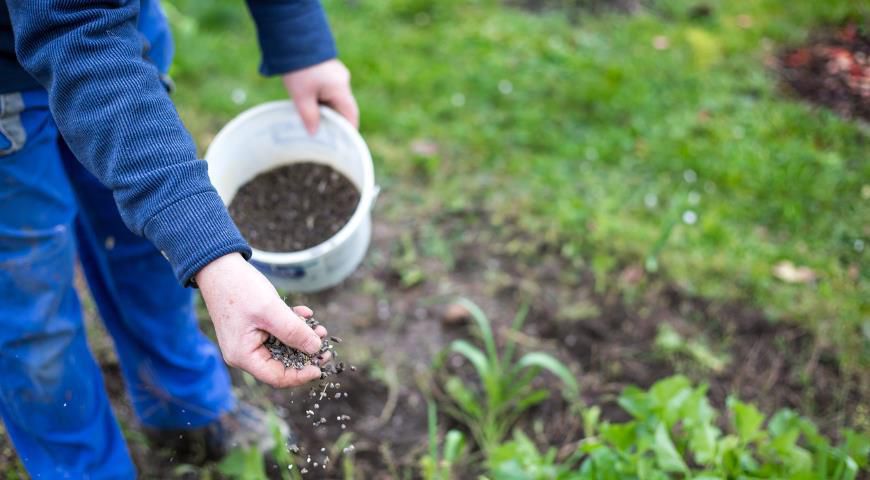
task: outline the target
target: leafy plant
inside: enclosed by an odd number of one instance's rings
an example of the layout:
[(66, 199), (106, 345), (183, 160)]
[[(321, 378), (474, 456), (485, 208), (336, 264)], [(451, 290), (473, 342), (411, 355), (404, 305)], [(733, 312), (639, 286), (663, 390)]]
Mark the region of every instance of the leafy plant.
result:
[(574, 473), (574, 469), (580, 456), (579, 452), (572, 458), (563, 462), (557, 462), (557, 452), (556, 448), (550, 448), (545, 452), (541, 453), (531, 439), (520, 431), (516, 431), (512, 441), (506, 442), (496, 447), (489, 455), (490, 474), (493, 478), (501, 480), (557, 480), (570, 479)]
[(634, 419), (623, 423), (600, 422), (598, 407), (583, 410), (587, 435), (573, 455), (564, 461), (557, 462), (554, 448), (541, 454), (530, 439), (518, 431), (512, 440), (496, 447), (489, 456), (489, 478), (501, 480), (526, 479), (591, 480), (692, 478), (696, 480), (733, 479), (799, 479), (854, 480), (861, 469), (867, 469), (870, 452), (870, 437), (845, 429), (842, 444), (834, 447), (810, 421), (787, 409), (781, 410), (765, 422), (765, 416), (753, 405), (730, 398), (725, 406), (730, 420), (727, 433), (716, 427), (717, 412), (708, 401), (705, 386), (694, 387), (684, 376), (674, 376), (657, 382), (647, 392), (634, 387), (625, 388), (618, 402)]
[[(468, 427), (476, 442), (485, 452), (489, 452), (503, 440), (524, 412), (548, 398), (549, 390), (534, 387), (533, 382), (542, 370), (550, 371), (562, 381), (565, 398), (573, 402), (579, 400), (579, 387), (573, 375), (565, 365), (555, 358), (542, 352), (529, 352), (515, 360), (516, 342), (511, 337), (507, 340), (503, 352), (499, 353), (489, 321), (477, 305), (466, 299), (461, 299), (457, 302), (468, 310), (477, 328), (476, 334), (483, 344), (483, 350), (464, 340), (456, 340), (449, 346), (449, 351), (461, 355), (471, 363), (478, 377), (479, 382), (469, 383), (454, 375), (448, 376), (443, 386), (449, 401), (444, 407), (446, 412)], [(523, 307), (515, 317), (512, 329), (518, 331), (529, 309)]]
[(625, 388), (618, 402), (634, 419), (624, 423), (603, 422), (592, 427), (596, 435), (584, 440), (579, 450), (586, 455), (574, 478), (668, 478), (671, 474), (684, 478), (708, 479), (745, 478), (777, 478), (849, 480), (855, 479), (860, 468), (866, 467), (869, 439), (854, 432), (847, 432), (848, 442), (836, 448), (820, 434), (812, 422), (789, 410), (781, 410), (765, 423), (765, 416), (753, 405), (729, 398), (726, 408), (730, 420), (728, 432), (723, 432), (716, 424), (718, 413), (708, 402), (706, 386), (694, 387), (684, 376), (674, 376), (655, 383), (647, 392), (634, 387)]
[(243, 480), (269, 480), (265, 473), (265, 467), (262, 454), (256, 446), (252, 446), (248, 448), (240, 448), (234, 449), (218, 464), (217, 468), (220, 473), (234, 479)]
[(688, 358), (705, 369), (718, 373), (722, 372), (728, 365), (730, 361), (727, 355), (718, 354), (711, 349), (706, 343), (695, 339), (687, 339), (682, 336), (670, 325), (663, 323), (659, 326), (655, 342), (656, 349), (667, 355), (678, 355)]
[(425, 480), (449, 480), (454, 478), (454, 468), (463, 458), (465, 454), (466, 441), (463, 433), (453, 429), (449, 430), (445, 436), (443, 449), (439, 449), (438, 441), (437, 408), (434, 403), (429, 402), (427, 411), (428, 419), (429, 453), (421, 458), (421, 469)]
[[(263, 453), (254, 445), (246, 448), (237, 448), (233, 450), (218, 464), (217, 469), (220, 473), (234, 479), (243, 480), (266, 480), (270, 478), (266, 472)], [(270, 411), (268, 419), (270, 432), (273, 437), (275, 445), (271, 453), (278, 465), (294, 466), (295, 462), (294, 456), (287, 447), (285, 436), (282, 432), (278, 418), (275, 413)], [(300, 480), (300, 473), (294, 468), (280, 469), (281, 479), (286, 480)]]

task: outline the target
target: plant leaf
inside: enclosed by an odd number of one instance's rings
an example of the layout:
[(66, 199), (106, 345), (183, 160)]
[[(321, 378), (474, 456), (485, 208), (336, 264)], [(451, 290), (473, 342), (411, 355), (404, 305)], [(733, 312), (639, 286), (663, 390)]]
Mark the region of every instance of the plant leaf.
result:
[(494, 336), (489, 321), (484, 313), (475, 303), (464, 297), (457, 300), (457, 303), (461, 305), (467, 309), (478, 328), (488, 357), (493, 364), (498, 364), (499, 361)]
[(566, 400), (573, 401), (578, 399), (580, 394), (580, 388), (574, 376), (565, 364), (554, 357), (545, 353), (539, 352), (532, 352), (524, 355), (520, 358), (517, 364), (519, 368), (525, 368), (535, 366), (549, 371), (560, 379), (566, 388)]
[(539, 389), (531, 392), (527, 395), (518, 400), (515, 407), (512, 408), (516, 414), (520, 414), (529, 408), (547, 399), (550, 393), (549, 390), (543, 389)]
[(499, 371), (493, 369), (494, 365), (487, 358), (481, 350), (464, 340), (456, 340), (449, 345), (451, 350), (467, 358), (477, 372), (486, 391), (490, 408), (501, 401), (502, 393)]
[[(529, 304), (525, 301), (520, 307), (516, 314), (510, 330), (517, 332), (520, 330), (529, 310)], [(502, 361), (505, 367), (503, 370), (507, 370), (507, 366), (512, 363), (516, 346), (516, 342), (512, 340), (509, 340), (506, 345)]]
[(733, 397), (729, 397), (726, 404), (732, 413), (732, 419), (734, 426), (736, 432), (741, 441), (748, 443), (756, 439), (760, 432), (760, 428), (764, 420), (764, 415), (753, 405), (744, 403)]
[(444, 445), (444, 460), (449, 465), (453, 465), (462, 456), (465, 445), (465, 438), (464, 434), (456, 430), (449, 430), (446, 435)]
[(447, 393), (464, 413), (474, 418), (481, 418), (481, 408), (475, 396), (458, 377), (450, 377), (445, 384), (445, 389)]
[(844, 428), (843, 435), (845, 439), (844, 448), (850, 457), (854, 459), (861, 468), (868, 467), (868, 459), (870, 459), (870, 435), (864, 434), (854, 430)]
[(668, 472), (688, 472), (688, 468), (679, 452), (678, 452), (667, 431), (664, 423), (659, 423), (655, 431), (653, 450), (655, 454), (657, 463), (659, 467)]
[(648, 394), (635, 386), (627, 386), (622, 392), (618, 400), (618, 404), (636, 419), (643, 420), (649, 417), (651, 410), (651, 403)]

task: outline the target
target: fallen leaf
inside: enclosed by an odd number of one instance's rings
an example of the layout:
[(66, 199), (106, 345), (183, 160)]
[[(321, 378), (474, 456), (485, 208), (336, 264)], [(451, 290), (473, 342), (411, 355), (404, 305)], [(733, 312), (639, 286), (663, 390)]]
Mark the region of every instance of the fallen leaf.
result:
[(790, 261), (786, 260), (778, 263), (773, 267), (773, 273), (775, 277), (787, 283), (809, 283), (816, 279), (816, 275), (814, 271), (808, 267), (804, 266), (796, 266)]

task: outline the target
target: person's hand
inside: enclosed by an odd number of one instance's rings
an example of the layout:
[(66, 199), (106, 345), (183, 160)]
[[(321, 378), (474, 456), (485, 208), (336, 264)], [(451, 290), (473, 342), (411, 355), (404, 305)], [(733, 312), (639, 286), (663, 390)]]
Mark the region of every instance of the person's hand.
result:
[(359, 114), (358, 107), (350, 86), (350, 73), (343, 63), (336, 59), (332, 59), (312, 66), (283, 75), (283, 82), (288, 92), (293, 99), (308, 132), (313, 135), (317, 130), (319, 123), (320, 115), (318, 105), (323, 104), (331, 107), (344, 117), (357, 129), (359, 124)]
[(270, 282), (238, 253), (233, 253), (214, 260), (196, 274), (195, 278), (207, 306), (224, 360), (229, 365), (246, 371), (258, 379), (275, 387), (297, 386), (319, 378), (322, 373), (318, 367), (310, 365), (300, 370), (285, 367), (282, 362), (272, 359), (269, 350), (263, 345), (270, 333), (287, 345), (309, 354), (316, 354), (321, 347), (321, 340), (328, 332), (321, 325), (312, 330), (301, 317), (310, 317), (314, 314), (308, 307), (298, 306), (291, 310), (282, 300)]

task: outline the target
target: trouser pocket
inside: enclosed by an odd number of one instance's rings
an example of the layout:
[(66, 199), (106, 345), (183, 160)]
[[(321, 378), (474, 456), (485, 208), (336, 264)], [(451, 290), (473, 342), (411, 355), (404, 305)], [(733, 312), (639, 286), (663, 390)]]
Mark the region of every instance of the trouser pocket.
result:
[(21, 149), (25, 145), (27, 135), (21, 120), (21, 114), (24, 109), (24, 102), (21, 93), (12, 93), (8, 94), (0, 94), (0, 156), (9, 155)]

